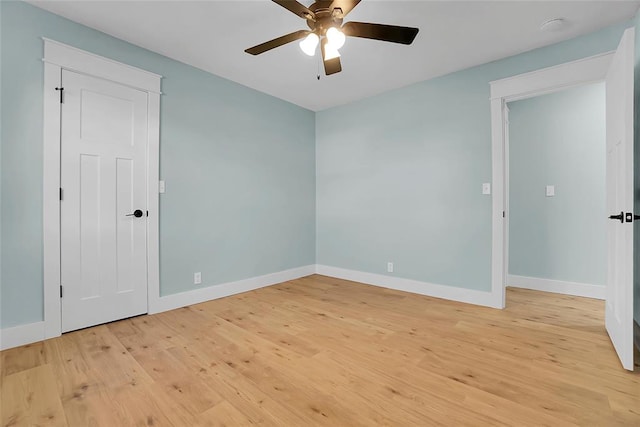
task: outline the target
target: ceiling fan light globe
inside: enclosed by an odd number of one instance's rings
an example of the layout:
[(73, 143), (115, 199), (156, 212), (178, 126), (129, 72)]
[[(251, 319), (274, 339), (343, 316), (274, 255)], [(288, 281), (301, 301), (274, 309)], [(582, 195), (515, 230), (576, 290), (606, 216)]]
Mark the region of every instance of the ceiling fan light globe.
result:
[(342, 48), (345, 43), (346, 37), (342, 31), (335, 27), (332, 27), (327, 30), (326, 35), (328, 41), (336, 50)]
[(310, 33), (307, 37), (300, 42), (299, 45), (301, 49), (306, 55), (310, 56), (314, 56), (317, 46), (319, 42), (319, 37), (314, 33)]

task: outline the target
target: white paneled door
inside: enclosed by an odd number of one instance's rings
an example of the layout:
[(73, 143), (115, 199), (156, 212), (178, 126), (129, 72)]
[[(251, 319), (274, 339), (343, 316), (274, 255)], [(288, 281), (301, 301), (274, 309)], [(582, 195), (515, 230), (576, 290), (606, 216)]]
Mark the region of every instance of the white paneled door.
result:
[(605, 322), (608, 333), (624, 368), (633, 371), (633, 235), (634, 181), (633, 162), (634, 156), (633, 123), (634, 65), (634, 31), (631, 29), (626, 31), (614, 56), (606, 78), (606, 151), (607, 209), (611, 218), (608, 223), (608, 261), (606, 291)]
[(66, 332), (147, 312), (147, 210), (146, 179), (148, 96), (145, 92), (94, 77), (62, 70), (63, 101), (61, 107), (61, 249), (62, 331)]

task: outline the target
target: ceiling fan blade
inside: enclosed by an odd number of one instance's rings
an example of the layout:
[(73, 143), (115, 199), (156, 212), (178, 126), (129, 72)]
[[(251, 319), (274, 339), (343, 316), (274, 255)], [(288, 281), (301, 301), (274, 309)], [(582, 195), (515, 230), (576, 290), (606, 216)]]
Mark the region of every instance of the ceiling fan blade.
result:
[(328, 76), (342, 71), (341, 62), (339, 56), (330, 59), (326, 59), (326, 49), (327, 41), (325, 38), (322, 43), (321, 48), (323, 60), (324, 65), (325, 73)]
[(295, 0), (271, 0), (276, 3), (295, 14), (304, 19), (308, 19), (315, 18), (315, 14), (309, 9), (305, 6)]
[(245, 52), (253, 55), (257, 55), (286, 44), (303, 38), (307, 36), (311, 32), (306, 30), (300, 30), (277, 38), (258, 45), (247, 49), (246, 48)]
[(396, 26), (390, 25), (355, 22), (349, 22), (343, 25), (342, 30), (344, 34), (348, 36), (372, 39), (403, 44), (408, 45), (412, 43), (420, 30), (417, 28)]

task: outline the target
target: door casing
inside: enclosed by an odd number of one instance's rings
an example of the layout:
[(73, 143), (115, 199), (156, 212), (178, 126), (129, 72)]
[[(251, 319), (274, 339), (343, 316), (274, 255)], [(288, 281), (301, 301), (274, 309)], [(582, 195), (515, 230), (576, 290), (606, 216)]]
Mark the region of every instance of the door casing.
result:
[(75, 48), (43, 37), (44, 48), (43, 129), (43, 212), (44, 306), (44, 339), (61, 336), (60, 261), (60, 163), (61, 136), (60, 119), (61, 109), (59, 88), (63, 69), (107, 80), (147, 92), (148, 96), (147, 192), (147, 204), (149, 211), (147, 226), (147, 263), (148, 311), (152, 313), (160, 298), (159, 289), (159, 196), (158, 190), (159, 174), (159, 139), (160, 89), (162, 76)]
[(492, 162), (492, 181), (493, 185), (492, 208), (492, 243), (491, 290), (493, 307), (505, 308), (505, 283), (507, 263), (508, 233), (506, 228), (508, 224), (508, 184), (506, 180), (507, 168), (508, 140), (505, 109), (508, 102), (526, 99), (587, 84), (604, 82), (613, 57), (614, 51), (515, 76), (490, 82), (491, 96)]

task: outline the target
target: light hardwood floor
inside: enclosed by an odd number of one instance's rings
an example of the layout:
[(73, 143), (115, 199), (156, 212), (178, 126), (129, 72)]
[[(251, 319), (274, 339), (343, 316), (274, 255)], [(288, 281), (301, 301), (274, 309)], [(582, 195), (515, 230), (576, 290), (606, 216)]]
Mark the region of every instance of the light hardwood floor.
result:
[(287, 426), (369, 426), (592, 425), (597, 426), (640, 425), (640, 375), (622, 370), (603, 327), (603, 301), (524, 290), (508, 290), (508, 308), (501, 311), (393, 291), (316, 275), (263, 289), (152, 316), (143, 316), (70, 333), (52, 340), (2, 352), (2, 425), (121, 426), (129, 425), (178, 426), (220, 425), (237, 426), (253, 424)]

